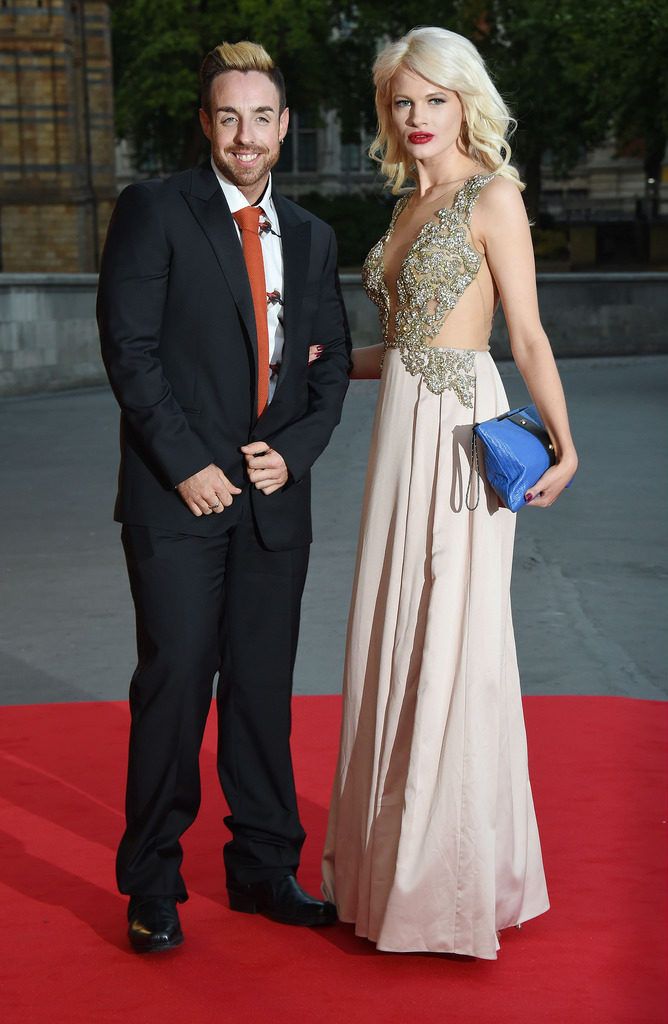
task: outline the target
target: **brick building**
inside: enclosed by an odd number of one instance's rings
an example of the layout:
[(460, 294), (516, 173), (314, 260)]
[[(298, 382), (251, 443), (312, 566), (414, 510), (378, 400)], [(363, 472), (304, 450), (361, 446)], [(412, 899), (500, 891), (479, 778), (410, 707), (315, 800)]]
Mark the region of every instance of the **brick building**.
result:
[(88, 0), (84, 3), (59, 0), (2, 0), (0, 7), (0, 270), (6, 272), (41, 271), (76, 272), (97, 270), (100, 248), (116, 194), (109, 3)]

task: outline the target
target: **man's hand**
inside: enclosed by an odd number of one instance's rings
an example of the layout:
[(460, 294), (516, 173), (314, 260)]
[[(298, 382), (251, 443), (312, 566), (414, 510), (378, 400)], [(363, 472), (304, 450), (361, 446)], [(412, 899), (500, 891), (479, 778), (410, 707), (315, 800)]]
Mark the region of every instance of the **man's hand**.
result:
[(268, 495), (273, 493), (285, 485), (288, 480), (288, 468), (282, 456), (268, 446), (266, 442), (252, 442), (240, 448), (246, 459), (248, 475), (251, 482), (257, 489)]
[(208, 515), (212, 513), (219, 513), (232, 504), (233, 496), (241, 493), (241, 489), (232, 484), (218, 466), (211, 464), (180, 483), (176, 489), (190, 510), (195, 516)]

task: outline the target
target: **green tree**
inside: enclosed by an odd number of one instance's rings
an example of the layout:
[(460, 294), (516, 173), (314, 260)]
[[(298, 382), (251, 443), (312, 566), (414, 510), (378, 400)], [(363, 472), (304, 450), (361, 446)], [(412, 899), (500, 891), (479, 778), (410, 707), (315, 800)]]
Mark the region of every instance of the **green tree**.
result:
[(168, 169), (190, 165), (205, 148), (197, 120), (197, 74), (202, 55), (223, 39), (250, 38), (262, 42), (275, 57), (285, 73), (290, 105), (300, 110), (335, 109), (339, 114), (345, 142), (358, 140), (361, 128), (375, 128), (371, 68), (380, 43), (400, 36), (415, 25), (437, 24), (464, 34), (478, 46), (519, 123), (512, 147), (527, 184), (526, 201), (532, 216), (537, 216), (543, 167), (547, 162), (557, 174), (566, 174), (585, 153), (613, 131), (621, 148), (633, 144), (643, 153), (648, 177), (659, 179), (668, 128), (668, 82), (663, 66), (668, 46), (668, 7), (663, 0), (466, 0), (252, 0), (239, 0), (235, 6), (218, 0), (118, 0), (113, 16), (118, 134), (130, 140), (141, 164)]
[(600, 59), (598, 36), (603, 0), (590, 0), (585, 5), (579, 0), (561, 0), (557, 5), (550, 0), (494, 0), (487, 4), (481, 0), (480, 10), (485, 12), (484, 30), (478, 31), (476, 40), (494, 73), (501, 92), (515, 113), (518, 123), (513, 145), (527, 185), (525, 199), (531, 217), (538, 217), (543, 167), (546, 162), (557, 175), (566, 175), (587, 150), (603, 140), (608, 129), (609, 115), (603, 64)]
[(374, 131), (376, 126), (372, 72), (373, 64), (380, 45), (386, 41), (399, 38), (413, 26), (430, 24), (453, 28), (458, 21), (459, 0), (406, 0), (402, 2), (398, 0), (349, 0), (338, 5), (338, 15), (334, 34), (328, 44), (330, 66), (330, 107), (338, 112), (344, 141), (359, 141), (360, 130)]
[[(430, 0), (400, 2), (396, 0), (361, 0), (347, 7), (353, 55), (364, 47), (363, 62), (353, 61), (347, 76), (360, 75), (360, 85), (346, 82), (346, 93), (360, 96), (362, 80), (368, 82), (375, 49), (374, 40), (385, 37), (396, 38), (417, 24), (434, 24), (449, 28), (470, 38), (480, 50), (499, 89), (518, 120), (518, 130), (512, 142), (515, 160), (520, 163), (527, 185), (526, 200), (532, 217), (537, 215), (543, 162), (547, 159), (559, 174), (568, 170), (587, 148), (604, 138), (609, 118), (598, 52), (597, 26), (599, 10), (605, 6), (603, 0), (562, 0), (556, 5), (553, 0), (455, 0), (449, 4)], [(344, 126), (346, 122), (346, 98), (342, 94), (337, 101)], [(340, 42), (342, 64), (349, 42), (343, 37)], [(368, 104), (371, 91), (367, 83), (365, 89)]]
[(668, 111), (668, 79), (663, 68), (668, 47), (668, 7), (663, 0), (538, 0), (453, 0), (449, 3), (426, 0), (359, 0), (341, 7), (342, 30), (336, 44), (333, 64), (343, 88), (333, 90), (344, 128), (352, 133), (360, 109), (372, 127), (370, 72), (378, 40), (398, 37), (415, 25), (435, 24), (460, 32), (474, 42), (485, 58), (492, 76), (519, 123), (511, 144), (527, 185), (525, 198), (532, 217), (538, 214), (543, 168), (547, 163), (557, 175), (565, 175), (586, 153), (613, 132), (620, 148), (633, 143), (644, 155), (647, 175), (658, 181), (666, 143)]
[(120, 0), (114, 6), (112, 15), (117, 133), (130, 142), (140, 167), (172, 169), (191, 165), (205, 148), (198, 122), (198, 71), (203, 55), (224, 39), (235, 41), (246, 37), (260, 42), (274, 55), (284, 72), (291, 103), (304, 109), (315, 109), (326, 100), (328, 70), (321, 46), (329, 39), (336, 19), (336, 6), (328, 0), (237, 0), (236, 5), (222, 0)]
[(668, 5), (662, 0), (617, 0), (603, 11), (600, 29), (602, 51), (606, 58), (606, 95), (611, 125), (620, 151), (632, 151), (642, 156), (647, 180), (655, 182), (649, 192), (654, 214), (658, 212), (658, 189), (668, 137), (668, 78), (665, 67), (668, 50)]

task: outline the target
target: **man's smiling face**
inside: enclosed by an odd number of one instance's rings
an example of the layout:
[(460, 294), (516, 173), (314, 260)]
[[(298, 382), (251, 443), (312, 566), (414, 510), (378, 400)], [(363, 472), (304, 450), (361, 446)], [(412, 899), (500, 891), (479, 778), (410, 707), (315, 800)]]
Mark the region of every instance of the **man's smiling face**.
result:
[(200, 110), (200, 119), (203, 131), (211, 143), (213, 159), (221, 173), (241, 190), (252, 203), (261, 195), (270, 171), (278, 160), (281, 142), (287, 132), (289, 117), (287, 108), (280, 112), (278, 91), (268, 75), (257, 71), (240, 72), (235, 70), (221, 73), (211, 83), (209, 110)]

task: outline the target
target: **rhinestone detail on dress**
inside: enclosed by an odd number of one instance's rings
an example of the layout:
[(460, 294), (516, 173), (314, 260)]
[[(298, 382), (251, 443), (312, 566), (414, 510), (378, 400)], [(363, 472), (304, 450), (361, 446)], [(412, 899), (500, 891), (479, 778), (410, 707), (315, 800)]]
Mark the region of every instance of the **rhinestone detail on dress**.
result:
[(387, 232), (370, 251), (362, 269), (363, 284), (369, 297), (378, 307), (385, 348), (399, 348), (405, 368), (413, 375), (421, 374), (427, 388), (437, 395), (450, 389), (465, 407), (472, 408), (475, 384), (475, 350), (429, 346), (428, 340), (437, 336), (450, 312), (479, 270), (483, 257), (469, 244), (467, 230), (475, 202), (481, 190), (495, 175), (489, 174), (470, 177), (456, 194), (451, 206), (440, 209), (420, 230), (408, 250), (401, 266), (396, 283), (397, 297), (393, 335), (390, 339), (390, 299), (384, 273), (384, 250), (399, 215), (405, 207), (410, 196), (404, 196), (396, 203)]

